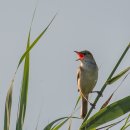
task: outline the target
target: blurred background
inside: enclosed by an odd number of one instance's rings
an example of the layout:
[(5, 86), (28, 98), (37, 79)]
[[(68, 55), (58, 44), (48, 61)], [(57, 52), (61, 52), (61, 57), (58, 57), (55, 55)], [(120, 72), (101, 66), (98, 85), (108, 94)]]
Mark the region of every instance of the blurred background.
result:
[[(70, 115), (76, 102), (78, 96), (76, 80), (76, 72), (79, 62), (76, 62), (76, 56), (74, 50), (80, 51), (85, 49), (90, 50), (93, 54), (99, 67), (99, 77), (98, 82), (94, 90), (100, 90), (104, 82), (108, 76), (127, 45), (130, 41), (130, 7), (129, 9), (130, 1), (128, 0), (123, 1), (121, 0), (111, 0), (107, 1), (101, 0), (96, 1), (84, 0), (39, 0), (36, 13), (32, 27), (31, 37), (31, 41), (33, 41), (49, 23), (53, 16), (57, 13), (57, 16), (45, 34), (31, 52), (31, 56), (30, 79), (29, 88), (28, 103), (24, 128), (26, 130), (34, 130), (39, 119), (38, 129), (40, 130), (44, 128), (49, 122), (61, 117)], [(26, 46), (27, 38), (33, 12), (37, 2), (36, 0), (24, 0), (20, 1), (14, 0), (0, 0), (0, 61), (1, 59), (0, 68), (0, 129), (3, 129), (4, 115), (4, 108), (7, 91), (14, 73), (16, 69), (19, 59), (25, 50)], [(22, 77), (23, 66), (21, 65), (15, 79), (13, 95), (13, 103), (11, 119), (11, 130), (14, 130), (16, 121), (18, 104), (19, 94)], [(129, 86), (130, 82), (129, 75), (112, 98), (111, 103), (120, 99), (130, 94), (130, 88)], [(120, 84), (121, 80), (112, 85), (108, 86), (99, 102), (97, 104), (95, 112), (99, 110), (101, 104), (106, 101), (106, 100), (117, 87)], [(130, 50), (117, 70), (117, 73), (130, 65)], [(83, 120), (74, 120), (72, 123), (72, 130), (77, 130)], [(90, 97), (91, 103), (97, 95), (93, 93)], [(65, 130), (68, 128), (68, 123), (60, 129)], [(119, 130), (123, 123), (113, 128)], [(80, 110), (78, 110), (74, 116), (79, 116)]]

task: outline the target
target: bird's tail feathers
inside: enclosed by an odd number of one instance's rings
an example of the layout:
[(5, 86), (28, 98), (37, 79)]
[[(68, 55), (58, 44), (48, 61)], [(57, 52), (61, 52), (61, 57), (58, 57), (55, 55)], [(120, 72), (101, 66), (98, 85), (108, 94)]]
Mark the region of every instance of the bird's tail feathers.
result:
[[(83, 118), (84, 119), (87, 113), (88, 105), (88, 94), (85, 98), (83, 96), (82, 99), (81, 114), (81, 118)], [(86, 99), (87, 99), (87, 100), (86, 101)]]

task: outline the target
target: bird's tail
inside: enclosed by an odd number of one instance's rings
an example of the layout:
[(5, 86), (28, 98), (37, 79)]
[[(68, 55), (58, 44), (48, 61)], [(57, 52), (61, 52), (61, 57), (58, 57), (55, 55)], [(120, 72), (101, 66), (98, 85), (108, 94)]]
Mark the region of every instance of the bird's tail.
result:
[[(85, 98), (84, 97), (82, 97), (82, 106), (81, 106), (81, 118), (83, 118), (84, 119), (87, 113), (87, 109), (88, 109), (88, 102), (87, 101), (88, 100), (88, 95)], [(85, 98), (86, 98), (86, 99)]]

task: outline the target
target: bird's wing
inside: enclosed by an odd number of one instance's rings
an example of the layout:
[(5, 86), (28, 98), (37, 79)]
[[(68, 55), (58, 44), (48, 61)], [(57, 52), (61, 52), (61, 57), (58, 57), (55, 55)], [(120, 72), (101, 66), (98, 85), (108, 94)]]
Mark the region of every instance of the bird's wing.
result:
[[(78, 81), (80, 77), (80, 68), (78, 68), (77, 73), (77, 87), (78, 85)], [(78, 91), (79, 93), (79, 89), (78, 87)]]
[(77, 83), (78, 85), (78, 80), (80, 77), (80, 71), (78, 67), (77, 74)]

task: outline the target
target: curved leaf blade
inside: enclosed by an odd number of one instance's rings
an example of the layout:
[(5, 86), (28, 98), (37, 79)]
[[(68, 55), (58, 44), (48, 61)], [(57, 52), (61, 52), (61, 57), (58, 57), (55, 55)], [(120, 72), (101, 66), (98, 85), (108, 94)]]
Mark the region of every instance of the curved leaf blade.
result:
[(108, 79), (107, 84), (111, 84), (115, 82), (119, 79), (127, 72), (130, 70), (130, 67), (128, 67), (122, 71), (118, 74), (109, 80)]
[(61, 128), (69, 119), (69, 118), (65, 120), (60, 123), (53, 128), (52, 130), (59, 130), (59, 128)]
[[(30, 62), (30, 56), (28, 52), (25, 58), (24, 68), (23, 72), (23, 76), (21, 90), (20, 96), (19, 107), (17, 121), (16, 126), (16, 130), (22, 130), (24, 122), (26, 110), (27, 102), (28, 93), (29, 79)], [(29, 33), (28, 40), (26, 50), (29, 48), (30, 44), (30, 31)]]
[(81, 96), (79, 96), (77, 100), (75, 105), (74, 110), (74, 112), (81, 98)]
[(58, 119), (57, 119), (48, 124), (43, 130), (51, 130), (51, 129), (53, 125), (61, 120), (63, 120), (69, 117), (63, 117)]
[(4, 122), (4, 130), (9, 130), (10, 126), (10, 122), (11, 112), (12, 102), (12, 98), (13, 84), (14, 80), (12, 80), (11, 85), (9, 88), (8, 92), (7, 93), (5, 105), (5, 109)]
[[(72, 117), (71, 115), (70, 117), (62, 117), (62, 118), (57, 119), (48, 124), (43, 130), (54, 130), (54, 128), (58, 127), (57, 128), (59, 127), (60, 128), (60, 126), (62, 126), (67, 120), (71, 118), (75, 118), (75, 119), (81, 119), (77, 117)], [(53, 126), (55, 123), (59, 122), (59, 121), (64, 120), (64, 121), (62, 121), (61, 123), (59, 123), (56, 125), (54, 127)], [(55, 129), (58, 130), (58, 129)], [(53, 128), (52, 127), (53, 127)]]
[(18, 64), (17, 68), (19, 68), (20, 65), (26, 56), (30, 51), (38, 42), (43, 35), (47, 30), (55, 18), (56, 16), (56, 14), (48, 25), (40, 34), (33, 42), (29, 47), (24, 53), (21, 57)]
[(102, 109), (93, 116), (83, 123), (81, 127), (80, 127), (81, 129), (85, 127), (88, 129), (86, 130), (89, 130), (93, 128), (95, 128), (110, 121), (115, 119), (121, 116), (130, 111), (130, 96), (126, 97), (120, 100), (115, 102), (103, 109)]
[(125, 128), (127, 125), (129, 121), (130, 115), (130, 113), (126, 119), (125, 124), (122, 126), (121, 130), (125, 130)]

